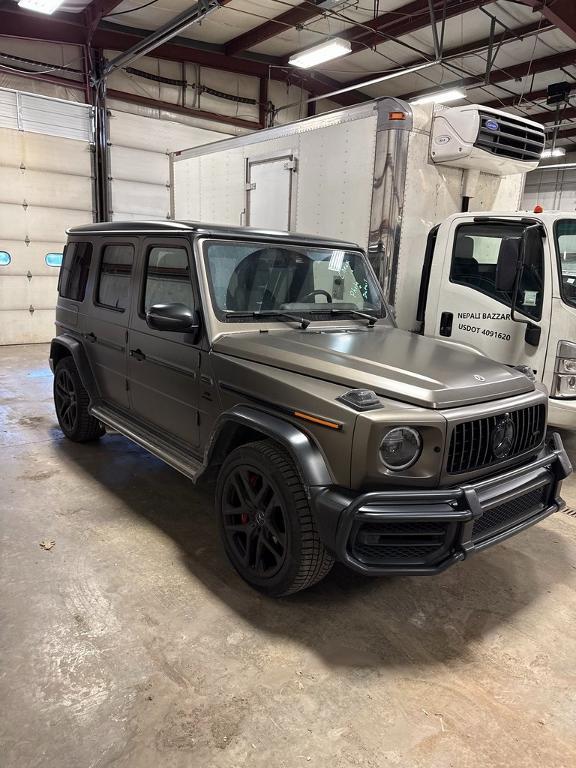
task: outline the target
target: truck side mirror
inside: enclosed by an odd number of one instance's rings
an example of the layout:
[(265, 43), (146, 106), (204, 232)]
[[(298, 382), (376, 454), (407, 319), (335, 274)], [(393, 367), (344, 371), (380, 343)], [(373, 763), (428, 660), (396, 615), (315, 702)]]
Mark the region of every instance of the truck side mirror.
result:
[(526, 267), (533, 267), (537, 266), (543, 262), (543, 251), (542, 230), (541, 226), (537, 224), (525, 228), (520, 243), (521, 243), (520, 250), (521, 264)]
[(495, 279), (495, 287), (498, 292), (512, 292), (514, 288), (519, 266), (519, 240), (515, 238), (504, 238), (501, 243), (496, 266)]
[(182, 332), (186, 332), (197, 333), (199, 328), (199, 317), (197, 312), (192, 310), (182, 303), (168, 303), (166, 304), (156, 304), (151, 306), (146, 313), (146, 323), (150, 328), (161, 331)]

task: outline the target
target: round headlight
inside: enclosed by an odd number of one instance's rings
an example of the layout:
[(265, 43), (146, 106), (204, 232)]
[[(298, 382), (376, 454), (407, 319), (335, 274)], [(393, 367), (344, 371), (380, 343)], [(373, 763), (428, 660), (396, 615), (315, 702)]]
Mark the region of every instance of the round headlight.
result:
[(422, 440), (418, 431), (410, 427), (398, 427), (390, 430), (385, 436), (380, 447), (380, 451), (382, 459), (387, 468), (395, 471), (407, 469), (415, 463), (420, 455), (422, 447)]

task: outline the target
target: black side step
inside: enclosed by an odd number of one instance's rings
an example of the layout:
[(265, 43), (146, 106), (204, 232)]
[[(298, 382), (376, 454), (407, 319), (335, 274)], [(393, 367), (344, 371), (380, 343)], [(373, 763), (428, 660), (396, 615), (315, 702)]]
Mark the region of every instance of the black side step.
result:
[(195, 459), (186, 452), (168, 442), (157, 434), (151, 432), (144, 427), (135, 423), (113, 409), (105, 405), (98, 404), (89, 408), (91, 415), (159, 458), (195, 482), (205, 467), (201, 462)]

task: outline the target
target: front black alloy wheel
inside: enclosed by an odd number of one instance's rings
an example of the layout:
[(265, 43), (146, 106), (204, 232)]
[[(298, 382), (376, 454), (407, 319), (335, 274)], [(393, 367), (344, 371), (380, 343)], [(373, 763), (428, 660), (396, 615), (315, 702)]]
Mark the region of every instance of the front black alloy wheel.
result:
[(224, 483), (222, 504), (223, 528), (229, 546), (234, 552), (236, 559), (258, 576), (270, 577), (279, 571), (286, 557), (287, 547), (287, 525), (286, 510), (277, 490), (263, 472), (257, 468), (247, 465), (238, 465), (228, 474)]
[(264, 441), (239, 447), (230, 453), (220, 470), (216, 494), (221, 532), (226, 553), (239, 574), (255, 588), (271, 596), (282, 596), (304, 589), (322, 579), (332, 567), (333, 559), (319, 539), (304, 488), (291, 459), (281, 448), (271, 441)]
[(61, 428), (66, 437), (76, 442), (85, 442), (95, 440), (104, 434), (104, 426), (89, 413), (89, 397), (83, 385), (73, 360), (71, 357), (64, 357), (56, 366), (53, 391), (56, 414)]

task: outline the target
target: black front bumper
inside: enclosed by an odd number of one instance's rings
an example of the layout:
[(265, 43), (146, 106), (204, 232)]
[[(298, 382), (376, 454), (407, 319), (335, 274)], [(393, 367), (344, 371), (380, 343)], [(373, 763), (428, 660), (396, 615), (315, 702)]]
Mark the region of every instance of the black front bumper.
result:
[(353, 569), (366, 574), (381, 575), (387, 574), (430, 575), (438, 573), (476, 552), (512, 536), (559, 510), (565, 504), (560, 497), (561, 483), (573, 470), (558, 434), (553, 433), (538, 456), (528, 463), (478, 482), (442, 490), (388, 491), (370, 492), (353, 497), (348, 491), (340, 491), (332, 488), (312, 489), (312, 501), (321, 538), (338, 559)]

